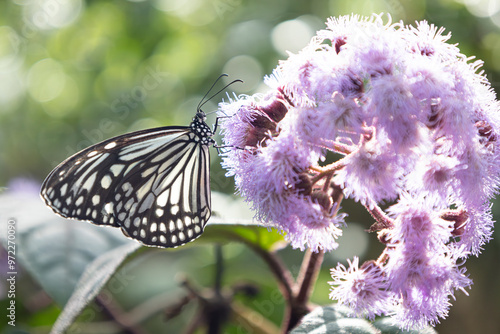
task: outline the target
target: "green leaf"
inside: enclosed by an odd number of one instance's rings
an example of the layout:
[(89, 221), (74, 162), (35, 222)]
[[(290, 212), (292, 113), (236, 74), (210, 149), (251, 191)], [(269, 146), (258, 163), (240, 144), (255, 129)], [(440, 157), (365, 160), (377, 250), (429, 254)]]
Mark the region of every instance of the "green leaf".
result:
[[(53, 333), (60, 333), (65, 331), (88, 303), (95, 297), (128, 255), (139, 248), (140, 244), (125, 237), (119, 229), (99, 227), (86, 222), (64, 219), (54, 214), (42, 201), (38, 196), (28, 195), (17, 195), (6, 193), (0, 195), (0, 209), (2, 221), (15, 220), (17, 258), (20, 265), (28, 270), (50, 296), (60, 305), (66, 305), (52, 330)], [(235, 200), (231, 196), (213, 193), (214, 215), (203, 236), (198, 240), (187, 245), (195, 246), (199, 242), (222, 242), (239, 240), (252, 243), (264, 249), (272, 249), (283, 242), (283, 236), (275, 232), (271, 232), (252, 220), (249, 208), (241, 199)], [(6, 233), (2, 233), (2, 242), (7, 245)]]
[(266, 227), (260, 226), (257, 224), (249, 224), (245, 225), (241, 224), (216, 224), (208, 225), (203, 235), (200, 239), (200, 242), (218, 242), (237, 241), (254, 244), (265, 250), (271, 251), (282, 248), (287, 244), (284, 240), (283, 235), (275, 231), (268, 230)]
[(134, 242), (127, 242), (126, 244), (111, 250), (97, 258), (88, 266), (78, 283), (76, 289), (68, 301), (53, 327), (50, 333), (64, 333), (83, 309), (99, 292), (115, 272), (128, 255), (139, 248), (141, 244)]
[(238, 224), (238, 222), (245, 223), (252, 222), (254, 214), (247, 203), (240, 197), (236, 197), (231, 195), (213, 191), (211, 196), (212, 202), (212, 216), (222, 221), (229, 221)]
[(252, 213), (247, 203), (240, 198), (235, 199), (231, 196), (215, 192), (212, 193), (213, 212), (213, 216), (206, 227), (204, 234), (196, 242), (216, 242), (239, 241), (252, 243), (265, 250), (275, 250), (286, 245), (283, 235), (275, 231), (269, 229), (253, 219)]
[[(16, 259), (19, 265), (30, 273), (60, 307), (66, 304), (87, 266), (102, 255), (122, 245), (139, 245), (124, 236), (119, 229), (99, 227), (86, 222), (65, 219), (58, 216), (45, 206), (41, 199), (35, 195), (17, 195), (6, 193), (0, 195), (0, 218), (4, 222), (10, 220), (15, 221), (15, 237), (14, 241), (16, 246)], [(4, 245), (8, 243), (6, 238), (7, 234), (2, 231), (1, 238)], [(7, 229), (7, 224), (3, 224), (3, 228)]]
[(401, 329), (393, 323), (391, 318), (385, 317), (373, 322), (374, 326), (382, 331), (383, 334), (437, 334), (437, 331), (433, 328), (429, 326), (429, 327), (419, 330), (406, 331)]
[(352, 313), (349, 308), (338, 304), (317, 308), (303, 318), (301, 322), (296, 328), (292, 330), (291, 334), (335, 334), (341, 333), (358, 334), (438, 334), (431, 326), (424, 329), (412, 331), (406, 331), (401, 329), (393, 323), (391, 318), (387, 317), (382, 318), (372, 323), (364, 319), (349, 317)]
[(348, 317), (350, 311), (347, 307), (335, 304), (334, 305), (316, 308), (310, 313), (304, 317), (299, 325), (290, 332), (293, 334), (362, 334), (380, 334), (382, 333), (365, 319), (353, 318)]

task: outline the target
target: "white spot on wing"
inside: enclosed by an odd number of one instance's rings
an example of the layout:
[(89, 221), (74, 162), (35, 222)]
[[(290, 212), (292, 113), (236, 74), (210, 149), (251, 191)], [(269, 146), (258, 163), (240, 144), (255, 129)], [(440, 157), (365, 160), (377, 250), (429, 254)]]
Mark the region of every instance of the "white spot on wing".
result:
[(111, 184), (112, 180), (110, 176), (109, 175), (105, 175), (101, 180), (101, 184), (102, 188), (107, 189), (108, 189)]
[(132, 205), (134, 202), (134, 198), (131, 198), (125, 203), (124, 208), (126, 211), (130, 211), (130, 209)]
[(135, 202), (130, 209), (129, 213), (130, 215), (134, 215), (135, 212), (137, 208), (138, 204), (139, 203)]
[(95, 195), (92, 197), (92, 201), (93, 205), (98, 205), (100, 201), (100, 197), (99, 195)]
[(68, 185), (66, 182), (60, 189), (60, 194), (61, 196), (65, 196), (68, 186)]
[(85, 182), (82, 186), (82, 189), (90, 190), (92, 187), (94, 185), (97, 174), (97, 172), (94, 172)]
[(132, 187), (131, 183), (127, 182), (122, 185), (122, 190), (125, 191), (125, 196), (127, 197), (131, 195), (132, 191)]
[(141, 205), (138, 210), (138, 213), (141, 213), (149, 209), (152, 205), (155, 199), (155, 198), (154, 194), (150, 193), (148, 195), (143, 201)]
[(180, 232), (181, 231), (185, 228), (184, 227), (182, 220), (179, 218), (177, 221), (177, 228)]
[(130, 164), (129, 164), (127, 168), (123, 174), (123, 175), (127, 175), (139, 162), (140, 161), (135, 161), (137, 162), (134, 162)]
[(136, 192), (136, 196), (139, 200), (140, 199), (146, 195), (147, 193), (151, 192), (151, 187), (153, 183), (154, 179), (154, 177), (150, 177), (146, 183)]
[(114, 203), (111, 202), (107, 203), (104, 207), (104, 211), (108, 214), (112, 214), (113, 212), (113, 204)]
[(122, 170), (123, 170), (124, 166), (123, 164), (115, 164), (110, 167), (110, 171), (112, 172), (115, 177), (119, 175)]
[(169, 190), (165, 190), (159, 197), (158, 195), (157, 201), (157, 205), (162, 206), (162, 207), (166, 205), (168, 198), (169, 194)]
[(166, 224), (162, 222), (161, 224), (160, 222), (160, 231), (164, 232), (165, 233), (167, 232), (166, 225)]
[(154, 167), (151, 167), (146, 170), (141, 174), (143, 178), (145, 178), (152, 174), (157, 168), (157, 166), (152, 166)]
[(180, 176), (173, 185), (172, 184), (171, 191), (172, 194), (170, 200), (170, 205), (178, 205), (181, 191), (182, 179)]
[(117, 145), (116, 142), (112, 142), (108, 143), (105, 147), (104, 145), (104, 149), (111, 149), (115, 147)]

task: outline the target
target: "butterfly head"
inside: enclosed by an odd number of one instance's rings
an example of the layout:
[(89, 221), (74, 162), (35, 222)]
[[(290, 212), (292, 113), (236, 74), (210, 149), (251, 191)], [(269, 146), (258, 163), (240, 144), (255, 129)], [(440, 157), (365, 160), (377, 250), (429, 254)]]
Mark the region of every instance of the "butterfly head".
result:
[(203, 97), (199, 103), (197, 107), (197, 112), (194, 118), (193, 117), (193, 122), (199, 121), (203, 123), (205, 123), (206, 119), (206, 115), (201, 109), (205, 104), (228, 87), (236, 82), (242, 82), (244, 81), (238, 79), (231, 82), (215, 93), (210, 96), (209, 95), (212, 90), (219, 80), (224, 77), (227, 77), (227, 74), (221, 74)]
[(205, 122), (207, 118), (205, 112), (200, 109), (198, 109), (196, 114), (193, 119), (193, 121), (195, 121), (197, 120), (204, 123)]

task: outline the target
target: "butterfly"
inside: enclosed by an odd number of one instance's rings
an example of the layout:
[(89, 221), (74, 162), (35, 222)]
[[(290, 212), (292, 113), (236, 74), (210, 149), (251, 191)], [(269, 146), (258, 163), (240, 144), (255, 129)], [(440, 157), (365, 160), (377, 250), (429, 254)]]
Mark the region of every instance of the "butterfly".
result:
[(54, 168), (43, 182), (40, 194), (45, 203), (57, 214), (63, 217), (87, 221), (97, 225), (110, 226), (120, 228), (125, 235), (145, 245), (168, 248), (177, 247), (193, 240), (201, 235), (211, 215), (211, 195), (209, 177), (210, 158), (209, 146), (217, 147), (213, 136), (217, 127), (217, 119), (213, 130), (206, 124), (206, 114), (200, 109), (206, 102), (235, 82), (242, 82), (236, 79), (206, 100), (205, 99), (220, 78), (227, 75), (223, 74), (218, 78), (198, 105), (196, 114), (189, 126), (169, 126), (137, 131), (112, 138), (89, 147), (73, 155)]

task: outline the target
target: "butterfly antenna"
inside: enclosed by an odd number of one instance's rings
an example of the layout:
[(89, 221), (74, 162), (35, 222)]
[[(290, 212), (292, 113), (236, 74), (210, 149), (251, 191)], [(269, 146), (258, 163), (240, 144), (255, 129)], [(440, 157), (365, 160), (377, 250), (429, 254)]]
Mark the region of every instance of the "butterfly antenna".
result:
[(212, 90), (213, 88), (219, 80), (223, 77), (227, 77), (229, 75), (225, 74), (221, 74), (212, 85), (211, 87), (201, 100), (197, 107), (197, 111), (200, 111), (203, 106), (204, 105), (214, 97), (236, 82), (240, 82), (243, 83), (243, 81), (239, 79), (234, 80), (226, 85), (208, 98), (207, 97)]

